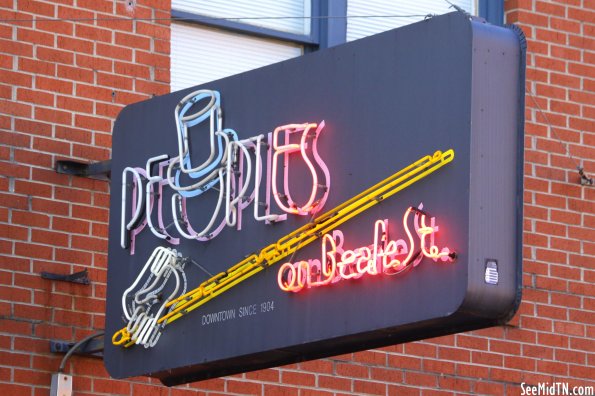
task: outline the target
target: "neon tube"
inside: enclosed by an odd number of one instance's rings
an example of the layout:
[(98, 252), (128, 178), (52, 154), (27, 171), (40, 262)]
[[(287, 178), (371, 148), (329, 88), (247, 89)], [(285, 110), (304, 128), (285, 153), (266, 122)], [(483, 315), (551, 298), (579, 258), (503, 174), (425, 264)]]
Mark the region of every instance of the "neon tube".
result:
[[(328, 196), (330, 183), (330, 174), (326, 165), (319, 156), (316, 148), (318, 136), (324, 127), (324, 122), (323, 120), (318, 128), (316, 123), (298, 124), (291, 124), (278, 127), (273, 133), (273, 147), (274, 151), (272, 164), (273, 180), (272, 186), (273, 192), (273, 196), (278, 206), (285, 212), (294, 214), (303, 215), (314, 213), (321, 208)], [(312, 177), (312, 185), (309, 199), (304, 205), (300, 206), (292, 199), (289, 187), (289, 154), (299, 152)], [(320, 167), (325, 178), (325, 183), (322, 187), (323, 193), (317, 202), (316, 200), (317, 195), (320, 187), (318, 180), (318, 176), (317, 171), (308, 156), (307, 150), (308, 148), (312, 151), (317, 165)], [(278, 157), (283, 154), (283, 194), (279, 193), (276, 183), (277, 179)], [(290, 134), (301, 132), (300, 144), (289, 144)], [(279, 132), (284, 132), (285, 141), (283, 145), (279, 144)], [(316, 128), (313, 139), (309, 134), (312, 128)], [(285, 198), (287, 204), (281, 201), (281, 197)], [(312, 144), (308, 144), (308, 139), (312, 140)]]
[[(121, 210), (121, 247), (126, 250), (127, 244), (127, 234), (126, 230), (131, 230), (132, 226), (137, 222), (140, 217), (142, 210), (142, 204), (143, 194), (135, 192), (138, 188), (142, 190), (142, 182), (140, 172), (144, 171), (140, 168), (125, 167), (122, 173), (122, 187)], [(126, 173), (129, 172), (133, 175), (134, 179), (133, 194), (136, 195), (136, 204), (134, 210), (133, 208), (134, 213), (131, 219), (127, 224), (125, 223), (126, 203), (126, 198), (128, 190), (128, 185), (126, 179)]]

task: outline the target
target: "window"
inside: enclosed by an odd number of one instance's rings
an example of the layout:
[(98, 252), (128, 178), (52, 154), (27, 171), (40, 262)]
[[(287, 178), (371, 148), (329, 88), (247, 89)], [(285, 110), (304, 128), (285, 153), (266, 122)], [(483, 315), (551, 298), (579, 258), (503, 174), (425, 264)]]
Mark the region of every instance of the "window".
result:
[(252, 0), (237, 0), (233, 1), (225, 0), (172, 0), (172, 9), (215, 18), (231, 18), (242, 17), (242, 23), (270, 29), (305, 35), (310, 35), (310, 1), (298, 0), (260, 0), (256, 2)]
[(311, 26), (312, 26), (310, 0), (263, 0), (256, 2), (249, 0), (228, 1), (224, 0), (172, 0), (172, 16), (177, 19), (192, 23), (173, 22), (171, 26), (171, 90), (174, 91), (222, 78), (301, 55), (304, 51), (304, 45), (314, 44)]
[[(444, 0), (421, 0), (399, 1), (375, 0), (347, 0), (347, 29), (346, 40), (350, 41), (423, 20), (426, 15), (431, 14), (441, 15), (455, 10)], [(474, 0), (451, 0), (451, 3), (455, 4), (471, 14), (475, 14), (475, 9)], [(408, 15), (418, 15), (415, 17), (404, 17)], [(362, 16), (372, 16), (366, 18)]]
[[(171, 27), (171, 90), (179, 90), (301, 55), (305, 52), (339, 44), (419, 21), (429, 14), (442, 14), (455, 11), (445, 0), (262, 0), (256, 2), (250, 0), (172, 0), (172, 15), (176, 20)], [(487, 0), (449, 0), (472, 15), (477, 14), (477, 9), (486, 8)], [(503, 10), (502, 0), (488, 0), (497, 4), (497, 9)]]
[(171, 90), (174, 91), (211, 81), (301, 55), (303, 51), (302, 45), (275, 40), (255, 37), (214, 28), (187, 24), (173, 23), (171, 27)]

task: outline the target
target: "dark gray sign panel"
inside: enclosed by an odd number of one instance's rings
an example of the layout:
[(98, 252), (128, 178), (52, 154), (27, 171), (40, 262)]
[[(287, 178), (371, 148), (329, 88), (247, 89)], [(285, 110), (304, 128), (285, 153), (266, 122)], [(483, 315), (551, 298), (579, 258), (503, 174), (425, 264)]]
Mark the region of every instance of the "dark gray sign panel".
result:
[[(128, 106), (119, 115), (114, 129), (106, 331), (115, 343), (105, 343), (105, 364), (112, 377), (153, 376), (170, 385), (495, 325), (508, 320), (520, 303), (524, 52), (523, 39), (516, 30), (496, 27), (452, 13), (337, 47)], [(263, 220), (267, 211), (284, 217)]]

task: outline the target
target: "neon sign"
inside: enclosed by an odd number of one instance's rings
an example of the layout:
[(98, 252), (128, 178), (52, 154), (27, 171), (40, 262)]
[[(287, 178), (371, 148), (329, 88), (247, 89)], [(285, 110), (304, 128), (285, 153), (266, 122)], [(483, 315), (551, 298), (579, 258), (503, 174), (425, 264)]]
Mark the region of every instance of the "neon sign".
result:
[[(330, 175), (328, 168), (317, 151), (317, 141), (325, 125), (324, 120), (320, 123), (289, 124), (277, 127), (274, 131), (241, 140), (233, 129), (223, 128), (220, 92), (209, 90), (198, 90), (188, 95), (179, 102), (174, 111), (177, 132), (178, 154), (172, 157), (166, 154), (158, 155), (147, 159), (145, 168), (126, 166), (122, 173), (122, 202), (120, 234), (120, 246), (134, 254), (136, 237), (147, 226), (155, 237), (174, 245), (180, 244), (180, 238), (170, 235), (163, 219), (164, 207), (164, 187), (173, 191), (170, 204), (173, 224), (180, 237), (203, 242), (213, 239), (227, 226), (241, 230), (242, 222), (241, 214), (250, 204), (254, 205), (253, 216), (256, 221), (263, 221), (267, 224), (286, 220), (287, 214), (302, 215), (313, 215), (321, 210), (329, 195)], [(304, 162), (312, 179), (311, 190), (306, 202), (298, 202), (291, 194), (291, 183), (289, 175), (290, 157)], [(206, 225), (194, 229), (188, 210), (188, 199), (196, 199), (208, 191), (218, 191), (216, 202)], [(201, 164), (191, 146), (192, 135), (189, 129), (203, 123), (208, 125), (208, 156)], [(271, 213), (271, 194), (280, 210), (285, 213), (275, 214)], [(189, 113), (196, 105), (206, 101), (205, 105), (194, 113)], [(264, 171), (266, 179), (263, 196), (260, 188)], [(300, 137), (297, 143), (292, 142), (293, 135)], [(278, 188), (278, 178), (282, 178), (282, 189)], [(264, 214), (258, 212), (261, 205), (265, 207)], [(284, 169), (280, 175), (277, 169), (281, 165)], [(127, 213), (127, 205), (130, 200), (131, 211)]]
[[(280, 266), (277, 279), (280, 289), (287, 292), (298, 292), (306, 288), (319, 287), (333, 284), (346, 279), (358, 279), (365, 275), (377, 275), (382, 274), (395, 275), (419, 264), (424, 256), (436, 260), (453, 262), (457, 255), (448, 248), (439, 249), (434, 243), (434, 237), (439, 228), (435, 223), (435, 218), (431, 216), (429, 225), (426, 224), (427, 215), (422, 209), (424, 205), (420, 204), (418, 208), (409, 207), (403, 217), (403, 227), (407, 237), (407, 241), (402, 239), (390, 240), (388, 229), (388, 219), (375, 221), (373, 244), (351, 250), (344, 249), (345, 238), (341, 230), (336, 230), (329, 234), (323, 234), (321, 248), (321, 259), (303, 260), (295, 263), (287, 262)], [(409, 227), (408, 220), (413, 212), (413, 221), (416, 238), (413, 237)]]
[[(275, 264), (316, 240), (323, 234), (327, 234), (345, 222), (388, 198), (441, 168), (454, 160), (454, 151), (450, 149), (444, 152), (437, 151), (432, 155), (426, 155), (378, 183), (285, 236), (256, 253), (250, 255), (224, 272), (218, 274), (201, 283), (198, 287), (166, 303), (167, 313), (163, 314), (154, 324), (154, 328), (159, 327), (159, 332), (167, 325), (181, 318), (216, 297), (267, 268)], [(424, 213), (419, 209), (410, 208), (405, 216), (412, 211), (422, 215), (421, 226), (416, 226), (416, 231), (420, 235), (420, 245), (425, 256), (444, 259), (454, 258), (454, 254), (444, 249), (439, 252), (434, 244), (434, 233), (438, 230), (433, 219), (426, 226)], [(127, 347), (138, 344), (140, 327), (127, 326), (114, 333), (111, 343)], [(398, 253), (399, 242), (395, 240), (395, 247)], [(430, 240), (429, 244), (425, 241), (428, 236)], [(383, 230), (388, 234), (387, 227)]]

